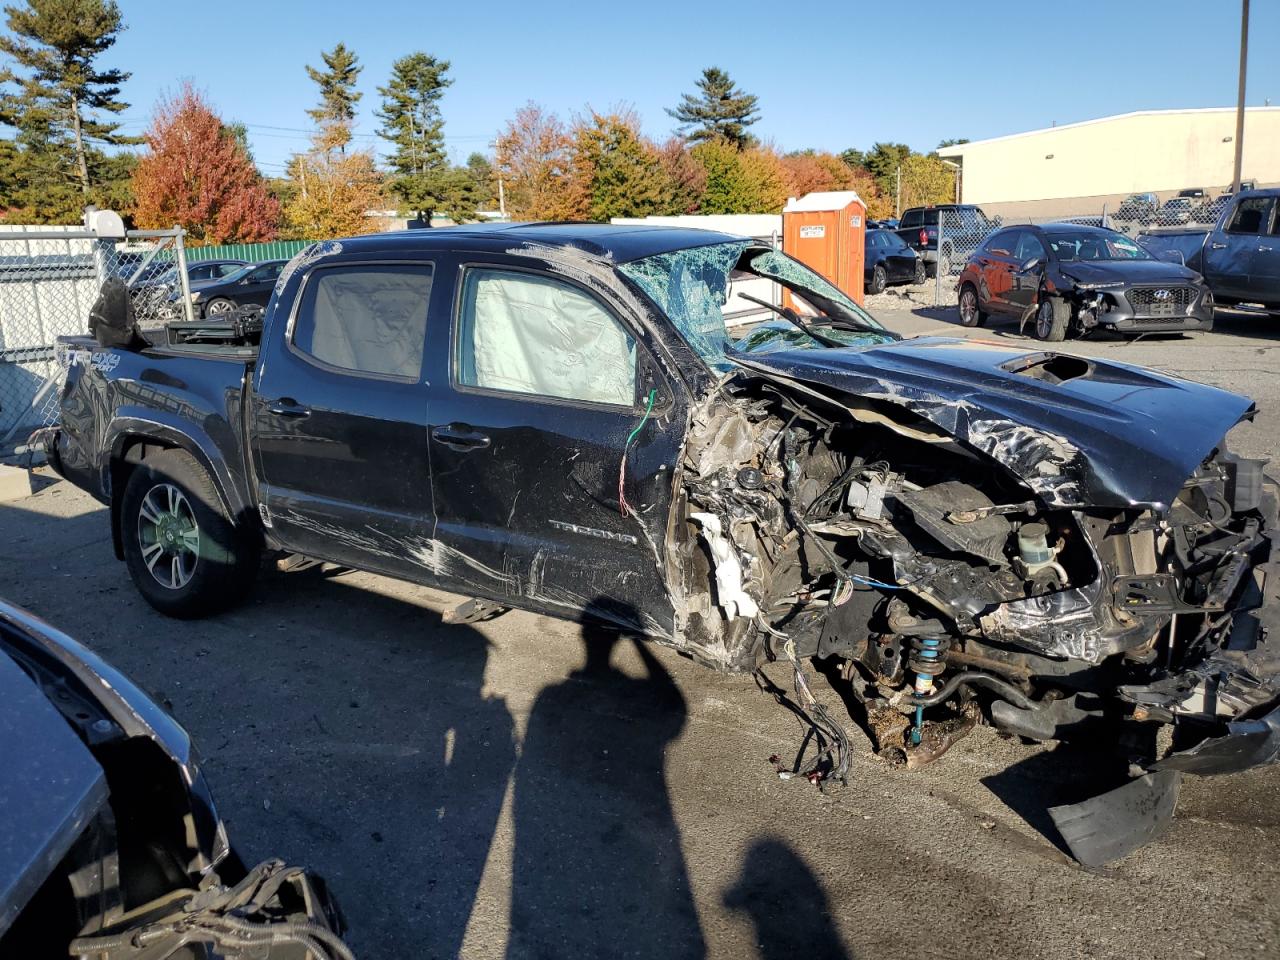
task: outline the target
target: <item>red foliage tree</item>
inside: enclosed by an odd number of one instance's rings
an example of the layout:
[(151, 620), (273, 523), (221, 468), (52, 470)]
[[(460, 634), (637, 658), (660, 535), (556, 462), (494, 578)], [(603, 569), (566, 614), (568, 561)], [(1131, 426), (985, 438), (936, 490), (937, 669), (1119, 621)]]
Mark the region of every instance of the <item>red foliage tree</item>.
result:
[(265, 183), (240, 142), (189, 83), (177, 95), (159, 101), (145, 137), (149, 150), (140, 160), (132, 178), (136, 203), (134, 221), (143, 229), (163, 229), (177, 224), (187, 231), (188, 241), (195, 245), (266, 241), (276, 238), (280, 216), (280, 203), (268, 193)]

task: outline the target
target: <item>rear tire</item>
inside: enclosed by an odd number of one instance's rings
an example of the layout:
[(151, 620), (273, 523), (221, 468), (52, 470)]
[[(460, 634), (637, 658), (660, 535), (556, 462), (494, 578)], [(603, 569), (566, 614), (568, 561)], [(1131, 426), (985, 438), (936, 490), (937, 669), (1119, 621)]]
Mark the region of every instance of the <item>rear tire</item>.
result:
[(188, 452), (177, 449), (162, 451), (140, 463), (129, 478), (121, 502), (119, 521), (126, 565), (138, 591), (157, 610), (169, 616), (185, 619), (203, 617), (230, 607), (244, 599), (258, 570), (260, 551), (254, 540), (230, 520), (207, 470)]
[(921, 260), (917, 260), (914, 273), (913, 282), (916, 285), (923, 285), (927, 280), (927, 271), (925, 263)]
[(971, 283), (965, 283), (960, 292), (958, 307), (960, 322), (964, 327), (980, 327), (984, 325), (988, 317), (987, 313), (982, 310), (975, 286)]
[(214, 317), (227, 315), (235, 311), (236, 305), (232, 300), (220, 297), (211, 300), (204, 306), (204, 313), (205, 317)]
[(1040, 302), (1037, 309), (1035, 325), (1037, 339), (1048, 342), (1059, 342), (1064, 340), (1070, 318), (1070, 306), (1056, 297), (1047, 297)]
[(876, 265), (873, 269), (870, 283), (868, 287), (868, 292), (873, 295), (879, 294), (883, 292), (887, 285), (887, 275), (885, 269), (880, 265)]

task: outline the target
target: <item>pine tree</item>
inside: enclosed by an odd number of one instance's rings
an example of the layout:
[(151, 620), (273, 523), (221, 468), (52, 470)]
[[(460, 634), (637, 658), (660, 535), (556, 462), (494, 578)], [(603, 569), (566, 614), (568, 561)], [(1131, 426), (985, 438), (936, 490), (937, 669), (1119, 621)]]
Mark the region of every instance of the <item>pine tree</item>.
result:
[(20, 165), (34, 200), (40, 200), (49, 212), (67, 204), (66, 182), (79, 186), (80, 205), (90, 200), (95, 189), (120, 174), (121, 163), (89, 144), (132, 145), (142, 140), (119, 134), (120, 124), (108, 118), (127, 109), (129, 105), (119, 99), (120, 86), (130, 74), (117, 69), (99, 69), (95, 61), (114, 44), (123, 27), (121, 13), (114, 0), (27, 0), (25, 7), (5, 6), (9, 36), (0, 36), (0, 51), (13, 60), (21, 73), (8, 66), (0, 71), (0, 122), (16, 129), (23, 159)]
[(724, 138), (740, 149), (752, 145), (754, 139), (747, 131), (747, 127), (759, 121), (758, 98), (739, 89), (726, 72), (716, 67), (706, 68), (697, 82), (698, 94), (684, 94), (679, 105), (666, 111), (681, 124), (679, 131), (686, 139), (697, 142)]
[(362, 68), (355, 53), (339, 42), (332, 51), (320, 53), (326, 70), (319, 70), (309, 65), (306, 68), (308, 75), (320, 88), (320, 102), (318, 106), (306, 112), (317, 124), (327, 145), (345, 152), (345, 148), (351, 139), (351, 129), (355, 116), (355, 107), (363, 94), (354, 88)]
[(578, 121), (573, 131), (573, 177), (579, 214), (591, 220), (606, 221), (613, 217), (638, 217), (668, 214), (676, 207), (675, 188), (656, 149), (641, 137), (638, 118), (627, 113), (603, 115), (594, 112)]
[(389, 186), (405, 207), (428, 224), (434, 212), (446, 213), (455, 221), (474, 219), (476, 211), (474, 181), (465, 169), (450, 166), (445, 149), (442, 118), (438, 104), (444, 91), (453, 81), (446, 76), (450, 64), (423, 52), (416, 52), (394, 61), (388, 86), (377, 88), (383, 99), (382, 109), (375, 114), (384, 122), (378, 133), (394, 147), (388, 161), (394, 175)]

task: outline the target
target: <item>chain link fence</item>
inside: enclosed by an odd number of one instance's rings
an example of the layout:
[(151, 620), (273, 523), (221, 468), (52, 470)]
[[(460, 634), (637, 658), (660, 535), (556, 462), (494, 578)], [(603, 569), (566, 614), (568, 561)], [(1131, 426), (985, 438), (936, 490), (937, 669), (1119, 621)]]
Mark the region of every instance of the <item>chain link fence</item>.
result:
[(35, 429), (56, 424), (66, 359), (56, 351), (57, 337), (87, 333), (89, 313), (104, 280), (116, 276), (129, 287), (138, 326), (155, 329), (170, 321), (190, 318), (190, 301), (181, 231), (129, 231), (124, 239), (104, 239), (80, 228), (29, 226), (0, 229), (0, 454), (9, 453)]

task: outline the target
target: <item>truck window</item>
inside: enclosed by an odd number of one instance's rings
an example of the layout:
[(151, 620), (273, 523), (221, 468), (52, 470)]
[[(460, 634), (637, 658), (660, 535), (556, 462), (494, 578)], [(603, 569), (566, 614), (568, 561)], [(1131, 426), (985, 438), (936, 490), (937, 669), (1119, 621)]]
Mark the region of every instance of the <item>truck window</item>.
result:
[(1273, 201), (1271, 197), (1253, 197), (1241, 199), (1226, 228), (1228, 233), (1245, 234), (1258, 234), (1266, 231)]
[(587, 293), (565, 282), (525, 272), (475, 267), (465, 273), (460, 311), (455, 328), (456, 380), (463, 386), (584, 402), (631, 406), (635, 403), (636, 343), (609, 312)]
[(903, 228), (918, 227), (922, 221), (921, 211), (917, 210), (909, 210), (903, 214), (899, 227)]
[(319, 268), (307, 279), (294, 328), (292, 344), (297, 351), (327, 366), (359, 374), (418, 380), (420, 376), (433, 271), (429, 264), (415, 265), (356, 265)]

